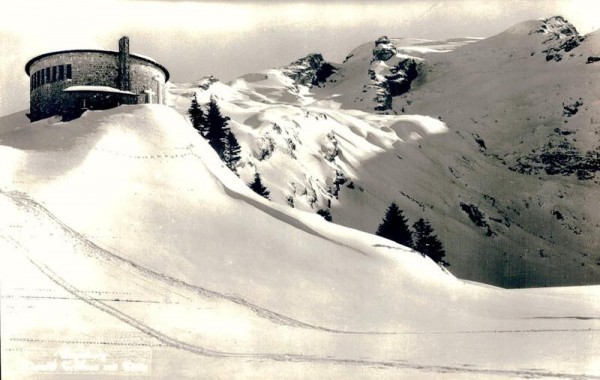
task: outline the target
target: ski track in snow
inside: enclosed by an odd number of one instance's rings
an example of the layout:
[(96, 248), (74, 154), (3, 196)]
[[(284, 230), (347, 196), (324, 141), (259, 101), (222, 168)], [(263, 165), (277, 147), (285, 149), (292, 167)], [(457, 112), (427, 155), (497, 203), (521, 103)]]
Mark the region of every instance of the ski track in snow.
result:
[[(600, 379), (600, 377), (577, 374), (558, 373), (533, 370), (496, 370), (490, 369), (446, 366), (421, 365), (399, 361), (381, 361), (361, 360), (292, 354), (250, 353), (231, 352), (208, 349), (204, 347), (187, 343), (171, 337), (152, 328), (138, 320), (99, 300), (87, 297), (76, 288), (69, 284), (47, 266), (36, 262), (27, 255), (30, 262), (55, 283), (80, 300), (116, 318), (163, 343), (167, 346), (210, 357), (246, 358), (255, 359), (265, 359), (277, 361), (300, 362), (346, 365), (361, 365), (411, 369), (442, 373), (465, 373), (514, 376), (529, 378), (533, 377), (576, 378)], [(149, 347), (158, 345), (145, 345)]]
[[(247, 353), (222, 351), (210, 349), (197, 345), (190, 344), (171, 337), (159, 331), (124, 313), (100, 300), (88, 297), (82, 292), (67, 282), (45, 264), (41, 264), (32, 259), (28, 254), (24, 253), (32, 264), (56, 284), (80, 300), (114, 317), (161, 342), (166, 346), (209, 357), (240, 358), (289, 362), (300, 362), (345, 365), (360, 365), (419, 370), (428, 372), (447, 373), (461, 373), (516, 376), (525, 378), (538, 377), (600, 379), (600, 377), (581, 374), (572, 374), (523, 369), (524, 370), (499, 370), (460, 366), (446, 366), (424, 365), (400, 361), (383, 361), (337, 358), (321, 356), (313, 356), (297, 354)], [(19, 243), (8, 237), (9, 242), (20, 248)], [(158, 347), (161, 345), (141, 344), (135, 344), (135, 346), (145, 346)], [(18, 341), (36, 342), (36, 340), (24, 339), (12, 339)], [(85, 343), (80, 341), (63, 341), (67, 343)], [(115, 344), (111, 342), (101, 342), (101, 344)]]
[(24, 208), (34, 212), (39, 216), (47, 218), (58, 225), (65, 233), (88, 247), (100, 257), (111, 260), (117, 260), (130, 266), (130, 267), (144, 276), (148, 276), (171, 285), (178, 286), (194, 292), (203, 296), (219, 298), (226, 300), (251, 310), (260, 317), (267, 319), (275, 323), (296, 327), (313, 329), (336, 333), (361, 334), (387, 334), (378, 332), (356, 332), (339, 330), (308, 324), (269, 310), (252, 303), (240, 296), (236, 295), (226, 294), (214, 291), (201, 287), (189, 284), (181, 280), (162, 274), (141, 266), (133, 262), (111, 252), (99, 246), (65, 224), (43, 206), (25, 194), (17, 192), (4, 192), (0, 189), (0, 193), (12, 199), (15, 203)]
[[(318, 363), (336, 365), (349, 365), (418, 370), (436, 373), (456, 373), (509, 376), (528, 378), (536, 377), (600, 379), (600, 376), (554, 372), (532, 369), (504, 370), (498, 369), (480, 368), (466, 364), (459, 366), (410, 363), (402, 360), (390, 361), (382, 361), (363, 359), (347, 359), (316, 355), (240, 352), (220, 351), (182, 341), (157, 330), (112, 306), (107, 303), (116, 300), (92, 297), (91, 294), (100, 292), (81, 291), (64, 279), (47, 265), (36, 261), (19, 242), (9, 236), (1, 237), (17, 248), (32, 264), (53, 282), (73, 296), (59, 298), (81, 301), (110, 315), (130, 326), (157, 340), (161, 344), (94, 341), (82, 341), (68, 340), (55, 342), (74, 344), (90, 344), (161, 347), (166, 346), (209, 357), (234, 358), (288, 362)], [(144, 276), (148, 276), (171, 285), (182, 287), (205, 296), (221, 298), (250, 309), (259, 316), (275, 323), (302, 328), (309, 328), (332, 333), (361, 334), (471, 334), (492, 333), (526, 333), (600, 331), (600, 329), (561, 329), (515, 330), (426, 332), (354, 332), (337, 330), (308, 324), (282, 315), (255, 305), (238, 296), (220, 293), (188, 284), (182, 281), (142, 267), (100, 247), (66, 225), (43, 206), (24, 193), (16, 192), (5, 192), (0, 189), (0, 194), (9, 198), (20, 208), (33, 213), (38, 217), (45, 218), (56, 225), (70, 237), (82, 243), (98, 256), (93, 259), (118, 260)], [(12, 338), (10, 341), (36, 343), (37, 339)], [(139, 300), (122, 300), (136, 302), (147, 302)], [(563, 317), (576, 319), (582, 317)]]

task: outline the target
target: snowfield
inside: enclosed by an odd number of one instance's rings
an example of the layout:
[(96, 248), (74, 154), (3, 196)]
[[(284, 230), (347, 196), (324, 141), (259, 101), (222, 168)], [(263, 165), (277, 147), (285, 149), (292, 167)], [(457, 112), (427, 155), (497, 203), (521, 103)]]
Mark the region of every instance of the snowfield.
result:
[[(330, 223), (315, 214), (264, 200), (248, 189), (243, 181), (227, 170), (206, 142), (192, 129), (188, 121), (171, 107), (140, 105), (85, 113), (82, 118), (65, 123), (52, 119), (20, 124), (17, 116), (3, 118), (0, 136), (0, 239), (2, 378), (132, 375), (154, 378), (467, 378), (600, 378), (600, 286), (508, 290), (460, 280), (418, 253), (376, 236)], [(357, 111), (343, 114), (315, 105), (306, 116), (291, 106), (276, 104), (266, 110), (291, 123), (300, 118), (312, 119), (296, 132), (317, 135), (323, 147), (334, 143), (313, 131), (325, 125), (336, 130), (336, 143), (373, 156), (399, 142), (411, 146), (424, 137), (449, 134), (443, 121), (421, 116), (379, 116)], [(236, 134), (249, 124), (257, 128), (273, 128), (250, 109), (261, 105), (251, 103), (233, 114)], [(333, 163), (351, 172), (363, 164), (351, 156)], [(183, 88), (172, 106), (180, 110), (186, 105)], [(275, 199), (291, 189), (270, 187)], [(230, 97), (243, 100), (244, 92), (230, 91)], [(252, 120), (237, 125), (245, 111)], [(341, 118), (351, 131), (335, 127)], [(250, 152), (250, 138), (245, 136), (243, 149)], [(237, 104), (225, 103), (226, 116)], [(317, 165), (319, 160), (298, 165)], [(247, 136), (257, 131), (247, 127)]]

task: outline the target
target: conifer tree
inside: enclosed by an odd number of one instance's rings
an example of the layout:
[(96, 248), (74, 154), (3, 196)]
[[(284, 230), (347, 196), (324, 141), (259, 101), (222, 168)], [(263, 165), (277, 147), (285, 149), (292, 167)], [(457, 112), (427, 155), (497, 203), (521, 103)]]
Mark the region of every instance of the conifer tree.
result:
[(228, 125), (229, 118), (222, 115), (215, 99), (212, 96), (208, 106), (205, 124), (207, 129), (207, 133), (206, 137), (209, 143), (218, 154), (220, 158), (224, 161), (227, 141), (227, 135), (230, 133)]
[(321, 216), (327, 221), (332, 222), (332, 216), (330, 210), (326, 208), (327, 209), (319, 209), (317, 212), (317, 214)]
[(433, 232), (434, 231), (429, 222), (425, 221), (422, 217), (412, 225), (415, 230), (415, 242), (414, 249), (421, 253), (430, 257), (435, 262), (449, 267), (449, 263), (444, 260), (445, 255), (445, 251), (441, 242)]
[(377, 235), (384, 237), (405, 246), (411, 247), (413, 246), (412, 233), (408, 225), (408, 220), (404, 217), (403, 212), (394, 202), (388, 208), (384, 217), (376, 232)]
[(248, 185), (254, 192), (262, 196), (267, 199), (271, 199), (269, 197), (270, 193), (266, 187), (262, 184), (262, 181), (259, 173), (255, 173), (254, 180), (249, 184)]
[(236, 173), (237, 164), (241, 158), (240, 154), (241, 152), (241, 148), (233, 132), (230, 130), (226, 137), (226, 144), (225, 149), (224, 160), (229, 169)]
[(195, 94), (188, 111), (193, 128), (197, 130), (202, 137), (206, 137), (207, 132), (205, 122), (205, 117), (204, 113), (197, 100), (197, 96)]

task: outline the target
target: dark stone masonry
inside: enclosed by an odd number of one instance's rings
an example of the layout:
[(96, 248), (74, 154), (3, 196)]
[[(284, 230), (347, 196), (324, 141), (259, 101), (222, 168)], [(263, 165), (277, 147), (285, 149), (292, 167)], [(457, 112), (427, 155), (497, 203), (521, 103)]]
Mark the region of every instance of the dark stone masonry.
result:
[(136, 104), (147, 103), (164, 104), (165, 84), (169, 78), (169, 73), (166, 68), (151, 59), (129, 53), (129, 40), (124, 36), (119, 42), (119, 51), (95, 50), (69, 50), (46, 53), (31, 59), (25, 66), (25, 71), (30, 77), (30, 112), (28, 116), (31, 122), (59, 114), (65, 120), (69, 120), (80, 116), (87, 109), (108, 109), (123, 104)]

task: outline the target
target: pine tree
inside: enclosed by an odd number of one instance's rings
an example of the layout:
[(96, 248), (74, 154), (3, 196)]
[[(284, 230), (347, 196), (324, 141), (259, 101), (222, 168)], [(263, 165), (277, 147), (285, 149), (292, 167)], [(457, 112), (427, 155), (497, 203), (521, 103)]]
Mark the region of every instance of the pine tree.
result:
[(259, 173), (256, 173), (254, 177), (254, 181), (247, 185), (254, 191), (254, 192), (262, 196), (267, 199), (271, 199), (269, 197), (270, 193), (266, 187), (262, 184), (262, 181)]
[(240, 154), (241, 152), (241, 148), (233, 132), (230, 130), (226, 137), (226, 144), (225, 149), (224, 160), (229, 169), (236, 173), (237, 164), (241, 158)]
[(218, 154), (220, 158), (224, 161), (227, 142), (227, 136), (229, 133), (228, 121), (231, 119), (222, 115), (215, 99), (211, 97), (208, 107), (205, 124), (207, 129), (207, 133), (206, 137), (209, 143)]
[(408, 220), (403, 215), (403, 211), (393, 202), (388, 208), (384, 217), (376, 232), (377, 235), (384, 237), (405, 246), (411, 247), (413, 246), (412, 233), (408, 225)]
[(195, 94), (188, 111), (189, 116), (190, 114), (190, 119), (192, 123), (193, 128), (197, 130), (202, 137), (206, 137), (207, 130), (205, 123), (205, 117), (204, 113), (197, 100), (197, 96)]
[(435, 262), (449, 267), (449, 263), (444, 260), (445, 255), (445, 251), (441, 242), (433, 232), (434, 231), (429, 222), (425, 221), (422, 217), (412, 225), (415, 230), (415, 242), (414, 249), (421, 253), (430, 257)]
[(332, 222), (332, 216), (330, 210), (326, 208), (327, 209), (319, 209), (317, 212), (317, 214), (321, 216), (327, 221)]

